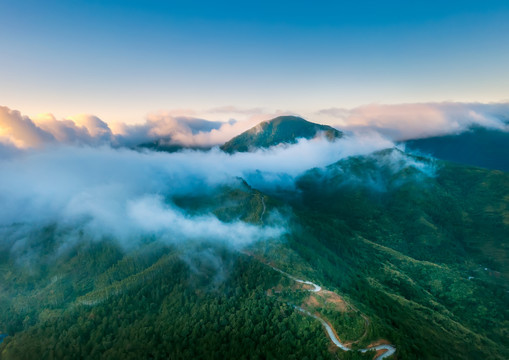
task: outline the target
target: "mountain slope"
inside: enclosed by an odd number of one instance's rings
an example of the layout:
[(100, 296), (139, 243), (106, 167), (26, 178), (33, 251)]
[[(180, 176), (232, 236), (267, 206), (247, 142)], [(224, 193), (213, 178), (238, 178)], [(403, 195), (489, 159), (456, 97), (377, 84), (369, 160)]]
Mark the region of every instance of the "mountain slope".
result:
[[(251, 224), (268, 225), (276, 218), (284, 218), (288, 232), (280, 238), (261, 241), (239, 252), (215, 243), (185, 244), (181, 247), (164, 245), (156, 239), (147, 239), (146, 244), (128, 252), (111, 241), (90, 241), (85, 238), (62, 251), (58, 243), (66, 237), (55, 226), (35, 230), (23, 240), (28, 249), (39, 249), (40, 258), (32, 257), (28, 265), (19, 262), (3, 241), (0, 254), (0, 333), (10, 334), (0, 346), (1, 359), (62, 358), (70, 352), (78, 357), (114, 358), (254, 358), (373, 359), (373, 355), (342, 351), (333, 347), (319, 322), (299, 313), (293, 306), (308, 306), (330, 321), (341, 338), (356, 341), (351, 347), (363, 348), (380, 339), (395, 345), (397, 359), (509, 359), (509, 292), (508, 270), (509, 208), (509, 174), (416, 157), (391, 148), (374, 154), (344, 159), (323, 169), (312, 169), (297, 179), (294, 193), (283, 192), (266, 195), (239, 179), (207, 192), (177, 197), (170, 200), (187, 213), (195, 215), (214, 213), (222, 222), (242, 221)], [(307, 279), (332, 292), (326, 301), (296, 287), (294, 282), (273, 269), (271, 265), (299, 279)]]
[(266, 148), (283, 143), (293, 144), (300, 138), (310, 139), (316, 137), (319, 133), (323, 133), (329, 140), (337, 139), (343, 137), (341, 132), (329, 126), (313, 123), (296, 116), (280, 116), (269, 121), (263, 122), (228, 141), (220, 148), (224, 151), (229, 153), (240, 152), (247, 152), (252, 149), (261, 148)]
[(393, 150), (371, 155), (343, 160), (323, 170), (316, 169), (307, 173), (297, 182), (302, 198), (292, 201), (302, 229), (293, 247), (316, 268), (322, 269), (323, 275), (343, 293), (352, 297), (361, 310), (382, 323), (389, 324), (389, 339), (394, 340), (400, 358), (506, 358), (509, 354), (509, 343), (506, 335), (509, 328), (509, 312), (506, 305), (509, 301), (508, 239), (509, 235), (509, 175), (499, 172), (415, 158)]
[(504, 171), (509, 172), (509, 132), (479, 128), (474, 128), (457, 135), (450, 135), (410, 140), (406, 142), (407, 150), (420, 152), (426, 154), (442, 159), (459, 163)]

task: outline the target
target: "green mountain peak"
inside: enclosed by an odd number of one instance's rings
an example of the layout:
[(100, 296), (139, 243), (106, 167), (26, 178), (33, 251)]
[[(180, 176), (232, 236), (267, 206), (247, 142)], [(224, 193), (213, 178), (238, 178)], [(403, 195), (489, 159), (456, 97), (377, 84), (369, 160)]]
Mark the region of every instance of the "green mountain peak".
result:
[(342, 137), (343, 133), (327, 125), (317, 124), (296, 116), (280, 116), (271, 120), (263, 122), (235, 137), (221, 146), (222, 150), (229, 153), (240, 152), (246, 152), (260, 148), (268, 148), (283, 143), (296, 143), (299, 138), (311, 139), (321, 134), (331, 141)]

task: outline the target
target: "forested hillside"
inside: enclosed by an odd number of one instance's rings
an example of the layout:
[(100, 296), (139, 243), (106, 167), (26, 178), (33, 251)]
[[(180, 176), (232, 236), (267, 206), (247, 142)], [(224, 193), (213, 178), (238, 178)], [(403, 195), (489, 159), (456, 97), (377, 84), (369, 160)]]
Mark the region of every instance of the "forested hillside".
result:
[(228, 153), (251, 151), (262, 148), (268, 148), (280, 144), (293, 144), (300, 138), (310, 139), (322, 134), (330, 141), (341, 138), (343, 133), (329, 126), (313, 123), (296, 116), (280, 116), (269, 121), (265, 121), (235, 137), (221, 146), (222, 150)]
[(473, 127), (467, 131), (457, 134), (416, 139), (412, 139), (405, 142), (408, 151), (418, 152), (441, 159), (469, 165), (476, 166), (508, 172), (509, 168), (509, 132), (506, 131), (487, 129), (480, 127)]
[[(35, 229), (24, 235), (23, 248), (12, 249), (8, 240), (20, 234), (21, 223), (1, 230), (4, 240), (0, 254), (0, 333), (9, 334), (0, 346), (1, 359), (66, 358), (188, 358), (373, 359), (373, 353), (345, 352), (332, 345), (320, 322), (296, 310), (295, 306), (304, 306), (330, 322), (341, 339), (351, 342), (352, 349), (361, 349), (380, 340), (395, 345), (397, 359), (506, 359), (509, 355), (509, 300), (507, 246), (509, 235), (509, 174), (414, 157), (393, 149), (362, 157), (347, 158), (322, 169), (313, 169), (296, 179), (294, 190), (260, 192), (241, 179), (200, 194), (175, 195), (166, 199), (191, 215), (212, 214), (225, 223), (239, 221), (263, 227), (283, 221), (287, 230), (279, 237), (262, 240), (242, 248), (206, 241), (166, 245), (154, 237), (147, 237), (135, 248), (126, 248), (112, 239), (91, 239), (84, 233), (64, 248), (68, 234), (56, 225)], [(271, 266), (297, 277), (313, 281), (328, 290), (314, 296)]]

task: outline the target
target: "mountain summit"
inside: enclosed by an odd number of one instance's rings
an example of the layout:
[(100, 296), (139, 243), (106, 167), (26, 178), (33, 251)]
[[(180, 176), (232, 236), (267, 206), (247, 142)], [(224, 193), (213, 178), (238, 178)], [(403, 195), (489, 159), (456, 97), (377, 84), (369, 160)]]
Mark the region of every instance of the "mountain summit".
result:
[(294, 116), (280, 116), (268, 121), (263, 122), (235, 137), (221, 146), (222, 150), (229, 153), (240, 152), (247, 152), (252, 149), (261, 148), (266, 148), (277, 145), (281, 143), (296, 143), (299, 138), (311, 139), (322, 133), (330, 140), (338, 139), (342, 137), (343, 133), (327, 125), (322, 125), (310, 122), (302, 118)]

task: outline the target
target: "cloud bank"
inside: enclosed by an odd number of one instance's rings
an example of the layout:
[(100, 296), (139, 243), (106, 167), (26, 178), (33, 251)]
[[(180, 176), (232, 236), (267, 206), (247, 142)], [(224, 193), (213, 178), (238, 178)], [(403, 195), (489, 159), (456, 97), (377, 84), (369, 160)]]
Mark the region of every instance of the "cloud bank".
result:
[[(79, 238), (81, 232), (93, 239), (113, 238), (128, 246), (135, 245), (146, 236), (152, 236), (166, 242), (176, 244), (202, 240), (217, 241), (240, 247), (261, 239), (278, 238), (285, 232), (284, 222), (278, 221), (261, 226), (249, 224), (239, 221), (223, 223), (212, 214), (191, 215), (173, 203), (172, 198), (178, 195), (206, 195), (224, 184), (238, 184), (238, 178), (246, 179), (249, 184), (256, 188), (271, 189), (293, 186), (294, 179), (310, 168), (323, 166), (352, 155), (367, 154), (393, 145), (379, 136), (364, 137), (353, 137), (334, 142), (323, 139), (303, 140), (294, 145), (280, 146), (251, 153), (227, 154), (216, 148), (206, 151), (195, 151), (189, 150), (177, 153), (141, 152), (123, 148), (113, 148), (107, 145), (93, 147), (87, 146), (51, 146), (41, 149), (34, 149), (0, 159), (0, 230), (10, 231), (17, 226), (33, 229), (56, 224), (67, 239)], [(21, 232), (16, 239), (22, 244), (26, 236)]]
[[(12, 152), (12, 148), (23, 149), (58, 144), (95, 146), (108, 145), (115, 147), (135, 147), (142, 144), (173, 145), (202, 148), (220, 145), (261, 122), (280, 115), (300, 115), (289, 112), (280, 112), (268, 113), (258, 108), (244, 110), (231, 106), (209, 109), (204, 117), (199, 117), (197, 112), (190, 110), (183, 110), (150, 114), (143, 123), (131, 125), (121, 123), (109, 124), (95, 116), (83, 114), (59, 120), (50, 114), (42, 114), (33, 119), (23, 115), (18, 111), (0, 106), (0, 152), (6, 154)], [(437, 103), (386, 105), (372, 104), (350, 109), (332, 108), (320, 110), (308, 116), (301, 114), (310, 121), (332, 125), (340, 130), (357, 132), (376, 132), (392, 141), (399, 141), (440, 135), (461, 133), (474, 126), (478, 126), (505, 131), (509, 131), (509, 103), (490, 104), (445, 102)], [(222, 120), (207, 121), (207, 117), (217, 118), (218, 114)]]
[[(18, 111), (0, 106), (0, 144), (4, 147), (14, 147), (19, 149), (34, 148), (57, 144), (99, 146), (107, 144), (116, 147), (132, 147), (153, 142), (163, 145), (178, 145), (192, 147), (209, 147), (223, 143), (260, 122), (271, 117), (269, 114), (263, 115), (255, 113), (243, 121), (232, 119), (228, 121), (212, 121), (193, 116), (186, 116), (179, 112), (162, 112), (148, 115), (144, 123), (131, 125), (120, 123), (110, 125), (94, 115), (83, 114), (60, 120), (56, 119), (52, 114), (42, 114), (33, 119), (23, 115)], [(228, 110), (234, 114), (240, 114), (238, 109), (210, 109), (214, 113)]]
[(340, 129), (351, 130), (356, 132), (369, 131), (375, 131), (394, 141), (398, 141), (450, 134), (457, 134), (465, 131), (473, 126), (477, 126), (505, 131), (509, 131), (509, 103), (490, 104), (445, 102), (443, 103), (427, 103), (388, 105), (372, 104), (351, 109), (331, 108), (318, 111), (316, 115), (328, 123)]
[[(507, 131), (508, 104), (489, 105), (475, 104), (419, 104), (395, 106), (372, 105), (351, 110), (331, 109), (321, 111), (318, 115), (339, 123), (338, 128), (356, 132), (332, 143), (320, 137), (310, 140), (301, 139), (294, 145), (282, 145), (247, 153), (227, 154), (214, 147), (206, 151), (185, 150), (175, 153), (136, 151), (131, 148), (150, 141), (166, 141), (170, 144), (203, 147), (223, 143), (239, 133), (274, 115), (258, 113), (259, 109), (251, 109), (248, 120), (214, 121), (172, 113), (151, 114), (144, 123), (133, 125), (117, 124), (111, 126), (96, 116), (81, 115), (59, 120), (49, 113), (32, 119), (6, 107), (0, 107), (0, 249), (9, 251), (17, 259), (31, 259), (38, 251), (30, 244), (39, 238), (41, 229), (54, 226), (61, 251), (84, 239), (95, 240), (114, 239), (126, 247), (137, 246), (144, 239), (158, 239), (168, 244), (186, 244), (200, 242), (219, 242), (239, 249), (258, 240), (280, 238), (286, 231), (286, 222), (276, 216), (261, 226), (240, 221), (222, 222), (212, 213), (190, 214), (173, 202), (173, 197), (183, 195), (205, 196), (225, 185), (238, 185), (238, 178), (244, 179), (250, 186), (266, 192), (295, 189), (295, 180), (310, 168), (321, 168), (350, 156), (365, 155), (394, 146), (393, 140), (463, 131), (474, 124)], [(412, 166), (425, 175), (433, 176), (431, 169), (402, 156), (388, 159), (390, 166)], [(214, 109), (218, 113), (242, 111), (234, 108)]]

